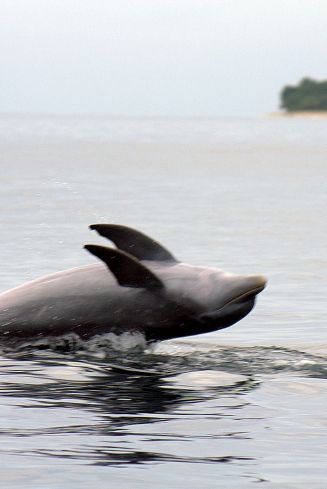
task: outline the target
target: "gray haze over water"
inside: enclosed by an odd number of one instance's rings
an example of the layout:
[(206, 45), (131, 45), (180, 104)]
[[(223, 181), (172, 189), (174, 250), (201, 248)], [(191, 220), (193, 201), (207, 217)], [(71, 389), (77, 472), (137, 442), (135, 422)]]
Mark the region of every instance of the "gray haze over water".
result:
[(327, 39), (326, 21), (327, 7), (325, 0), (306, 1), (298, 0), (251, 1), (237, 0), (137, 0), (104, 1), (70, 0), (61, 1), (49, 0), (2, 0), (0, 10), (0, 45), (1, 65), (0, 90), (0, 113), (93, 113), (135, 116), (221, 116), (258, 115), (276, 110), (279, 104), (278, 95), (283, 85), (296, 83), (304, 76), (326, 78), (325, 62)]
[[(100, 489), (113, 485), (126, 489), (163, 488), (185, 489), (251, 488), (256, 481), (268, 489), (325, 489), (326, 391), (326, 235), (327, 119), (139, 119), (96, 117), (0, 117), (1, 291), (46, 273), (94, 262), (82, 248), (85, 242), (106, 243), (86, 228), (93, 222), (111, 222), (132, 225), (157, 239), (182, 260), (195, 264), (221, 267), (232, 272), (266, 274), (269, 283), (250, 315), (229, 329), (207, 335), (159, 344), (148, 349), (136, 338), (102, 338), (83, 344), (67, 339), (61, 342), (10, 350), (2, 343), (0, 400), (1, 412), (1, 481), (5, 488), (86, 489), (96, 483)], [(110, 371), (110, 362), (161, 372), (155, 377), (133, 376)]]

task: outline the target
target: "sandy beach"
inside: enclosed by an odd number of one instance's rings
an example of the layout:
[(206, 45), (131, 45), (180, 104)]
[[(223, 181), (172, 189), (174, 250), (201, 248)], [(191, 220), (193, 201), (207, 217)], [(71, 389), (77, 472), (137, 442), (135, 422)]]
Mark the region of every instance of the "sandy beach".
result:
[(270, 117), (292, 118), (297, 118), (316, 119), (327, 119), (327, 111), (296, 111), (292, 112), (278, 111), (279, 112), (274, 112), (269, 114)]

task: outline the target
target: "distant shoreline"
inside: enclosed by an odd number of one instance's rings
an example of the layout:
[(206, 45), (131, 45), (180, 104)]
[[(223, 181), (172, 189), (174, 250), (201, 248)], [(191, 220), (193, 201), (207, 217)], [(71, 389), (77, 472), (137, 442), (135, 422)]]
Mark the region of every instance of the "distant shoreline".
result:
[(292, 112), (280, 111), (278, 112), (274, 112), (269, 114), (270, 117), (295, 118), (300, 118), (319, 119), (327, 119), (327, 111), (294, 111)]

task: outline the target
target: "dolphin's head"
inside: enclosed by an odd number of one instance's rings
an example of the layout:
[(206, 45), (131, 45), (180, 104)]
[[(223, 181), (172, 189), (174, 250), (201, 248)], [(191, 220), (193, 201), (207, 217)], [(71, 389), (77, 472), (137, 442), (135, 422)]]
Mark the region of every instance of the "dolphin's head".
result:
[(216, 278), (212, 283), (212, 289), (210, 292), (210, 299), (206, 305), (206, 310), (198, 315), (198, 320), (206, 331), (212, 331), (225, 328), (235, 323), (243, 318), (251, 311), (254, 306), (256, 297), (265, 287), (266, 283), (265, 277), (259, 275), (241, 276), (219, 273)]
[[(168, 293), (167, 309), (174, 315), (172, 322), (174, 326), (170, 329), (166, 322), (161, 330), (161, 339), (202, 334), (226, 328), (241, 320), (251, 311), (255, 304), (256, 297), (266, 286), (266, 278), (260, 275), (241, 276), (228, 273), (220, 269), (194, 266), (182, 263), (178, 263), (171, 266), (156, 266), (154, 270), (160, 277), (165, 285), (165, 289)], [(158, 338), (158, 330), (155, 334)]]

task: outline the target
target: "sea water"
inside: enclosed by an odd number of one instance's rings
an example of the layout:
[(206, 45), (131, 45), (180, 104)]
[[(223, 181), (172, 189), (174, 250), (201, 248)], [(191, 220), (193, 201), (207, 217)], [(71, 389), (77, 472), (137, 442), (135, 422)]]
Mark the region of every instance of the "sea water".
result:
[[(2, 116), (0, 122), (1, 291), (45, 274), (95, 261), (81, 247), (86, 243), (107, 244), (87, 228), (89, 224), (100, 222), (121, 223), (140, 229), (164, 244), (179, 259), (194, 264), (214, 266), (239, 274), (265, 274), (269, 280), (266, 290), (259, 295), (255, 309), (239, 323), (224, 331), (146, 346), (142, 338), (133, 336), (115, 337), (109, 335), (84, 343), (72, 337), (37, 345), (26, 344), (14, 349), (1, 345), (0, 422), (0, 477), (2, 488), (84, 489), (91, 487), (202, 489), (251, 487), (258, 482), (268, 489), (327, 488), (326, 455), (326, 298), (327, 120), (284, 118), (223, 119), (135, 119), (96, 117)], [(153, 373), (146, 376), (128, 369), (144, 369)]]

